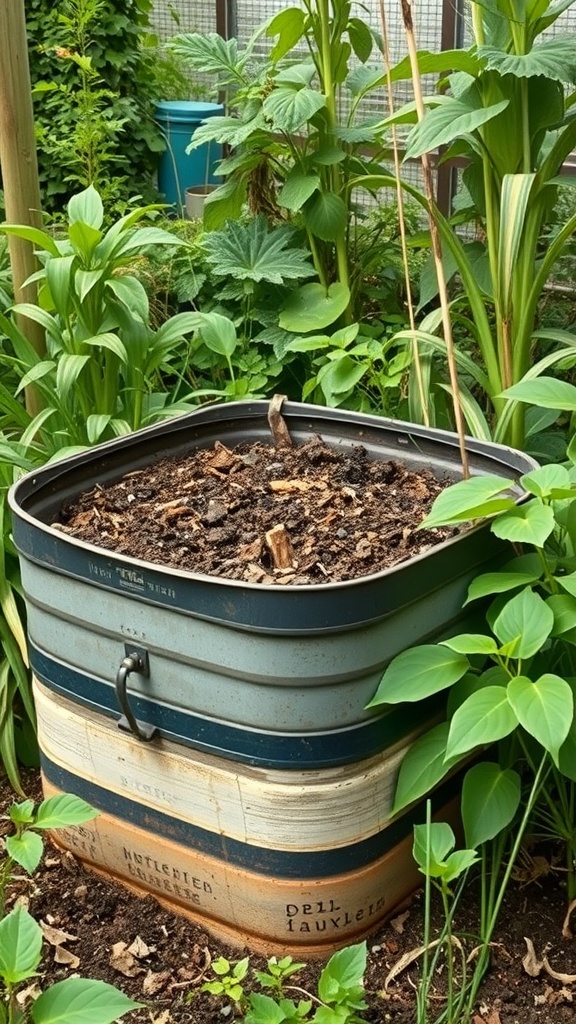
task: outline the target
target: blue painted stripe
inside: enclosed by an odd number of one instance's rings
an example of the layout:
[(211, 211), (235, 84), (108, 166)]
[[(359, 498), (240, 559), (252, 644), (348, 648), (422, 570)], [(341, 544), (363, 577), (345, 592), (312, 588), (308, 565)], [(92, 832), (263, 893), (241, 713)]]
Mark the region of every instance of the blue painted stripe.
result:
[[(68, 771), (41, 754), (42, 769), (47, 780), (61, 791), (71, 793), (87, 801), (103, 813), (113, 816), (150, 834), (173, 841), (184, 847), (261, 875), (286, 879), (304, 879), (324, 878), (360, 869), (371, 864), (388, 852), (411, 832), (414, 824), (425, 820), (425, 808), (422, 802), (375, 835), (344, 847), (298, 852), (249, 845), (219, 833), (214, 833), (103, 788)], [(438, 789), (433, 798), (433, 808), (440, 808), (459, 792), (462, 778), (458, 775), (451, 778)]]
[[(252, 730), (215, 720), (139, 695), (130, 694), (130, 702), (135, 715), (139, 720), (156, 726), (161, 736), (187, 746), (233, 760), (257, 766), (286, 769), (325, 768), (357, 762), (382, 752), (434, 717), (439, 704), (437, 699), (412, 705), (408, 713), (404, 707), (397, 707), (382, 716), (353, 727), (322, 733), (286, 733)], [(46, 687), (76, 702), (117, 720), (120, 716), (113, 685), (83, 673), (64, 663), (55, 660), (31, 644), (29, 654), (33, 672)]]

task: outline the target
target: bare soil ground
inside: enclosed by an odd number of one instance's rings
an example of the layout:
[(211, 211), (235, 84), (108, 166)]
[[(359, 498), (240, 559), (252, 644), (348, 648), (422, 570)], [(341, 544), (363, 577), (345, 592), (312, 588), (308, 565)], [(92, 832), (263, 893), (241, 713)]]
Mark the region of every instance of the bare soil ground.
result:
[[(222, 1000), (199, 990), (210, 974), (209, 963), (221, 954), (237, 961), (244, 952), (224, 947), (201, 929), (161, 908), (152, 897), (141, 897), (89, 871), (49, 842), (41, 868), (32, 880), (19, 873), (9, 888), (8, 910), (16, 899), (25, 900), (31, 913), (43, 923), (46, 938), (40, 988), (75, 974), (106, 980), (147, 1005), (126, 1019), (134, 1024), (222, 1024), (234, 1016)], [(547, 851), (526, 859), (511, 887), (496, 931), (491, 968), (480, 992), (474, 1024), (563, 1024), (576, 1019), (576, 941), (561, 934), (567, 904), (562, 872)], [(365, 977), (368, 1008), (363, 1015), (368, 1024), (415, 1024), (415, 989), (419, 968), (413, 962), (386, 986), (386, 977), (403, 956), (420, 945), (422, 937), (422, 893), (418, 893), (368, 940), (368, 969)], [(468, 889), (457, 927), (468, 950), (474, 947), (476, 895), (473, 887)], [(526, 937), (532, 941), (539, 961), (545, 954), (550, 970), (566, 978), (555, 978), (544, 968), (533, 978), (522, 965), (527, 952)], [(313, 992), (321, 965), (312, 962), (293, 980), (298, 986)], [(29, 770), (24, 777), (26, 792), (35, 799), (41, 799), (39, 773)], [(1, 810), (5, 811), (14, 798), (5, 782), (0, 788)], [(442, 991), (444, 971), (440, 969), (436, 978), (438, 994)], [(252, 967), (263, 968), (262, 957), (252, 956)], [(257, 983), (249, 973), (247, 989), (259, 990)], [(9, 823), (1, 822), (5, 834)]]

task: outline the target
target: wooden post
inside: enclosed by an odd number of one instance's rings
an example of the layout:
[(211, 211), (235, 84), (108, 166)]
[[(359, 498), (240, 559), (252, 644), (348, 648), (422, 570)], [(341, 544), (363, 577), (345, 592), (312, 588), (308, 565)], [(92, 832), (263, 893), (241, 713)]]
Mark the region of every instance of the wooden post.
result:
[[(8, 223), (41, 227), (40, 196), (36, 152), (25, 17), (24, 0), (0, 0), (0, 166), (2, 174), (6, 219)], [(37, 269), (32, 243), (10, 235), (9, 248), (13, 282), (16, 302), (34, 302), (37, 295), (36, 284), (22, 287), (27, 278)], [(26, 318), (19, 318), (18, 326), (40, 355), (45, 353), (45, 337), (40, 325)], [(33, 416), (38, 408), (37, 393), (27, 390), (26, 401), (28, 410)]]

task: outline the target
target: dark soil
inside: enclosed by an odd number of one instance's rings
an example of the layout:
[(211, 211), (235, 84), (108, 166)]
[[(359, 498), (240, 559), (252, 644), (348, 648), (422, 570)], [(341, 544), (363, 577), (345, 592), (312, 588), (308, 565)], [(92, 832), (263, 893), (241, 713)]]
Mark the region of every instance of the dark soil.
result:
[(266, 584), (314, 584), (353, 579), (373, 573), (420, 553), (452, 533), (448, 530), (421, 531), (417, 529), (437, 496), (450, 481), (437, 479), (427, 470), (412, 472), (399, 462), (371, 460), (361, 445), (347, 453), (331, 448), (317, 437), (300, 446), (276, 448), (262, 444), (243, 444), (231, 451), (217, 441), (215, 448), (195, 450), (184, 457), (159, 461), (147, 468), (130, 473), (112, 486), (97, 486), (63, 509), (56, 527), (94, 545), (151, 562), (210, 575)]
[[(130, 996), (147, 1004), (126, 1019), (134, 1024), (219, 1024), (234, 1017), (222, 1000), (199, 990), (210, 975), (209, 962), (222, 955), (237, 961), (244, 953), (224, 947), (196, 926), (163, 910), (151, 896), (141, 897), (86, 870), (70, 855), (48, 843), (43, 864), (32, 880), (20, 873), (9, 889), (8, 910), (18, 897), (45, 926), (46, 941), (40, 988), (75, 974), (102, 979), (123, 989)], [(473, 1024), (564, 1024), (575, 1019), (576, 986), (571, 981), (554, 979), (543, 968), (538, 977), (530, 977), (522, 963), (527, 951), (525, 937), (532, 941), (539, 960), (546, 956), (552, 970), (569, 976), (576, 974), (576, 940), (561, 937), (566, 904), (562, 873), (546, 857), (527, 857), (510, 888), (495, 936), (491, 969), (482, 987)], [(420, 892), (368, 941), (369, 959), (365, 982), (368, 1008), (362, 1016), (370, 1024), (415, 1024), (415, 988), (418, 968), (413, 963), (385, 986), (386, 977), (403, 956), (422, 944), (422, 897)], [(474, 888), (468, 890), (457, 927), (461, 933), (474, 931), (476, 909)], [(314, 993), (321, 964), (310, 964), (293, 979), (295, 984)], [(24, 779), (28, 795), (40, 800), (39, 774), (30, 771)], [(1, 807), (4, 811), (13, 799), (5, 782), (1, 790)], [(252, 956), (251, 965), (259, 969), (265, 965), (261, 957)], [(441, 968), (436, 977), (438, 993), (442, 988), (444, 972)], [(474, 948), (473, 938), (461, 936), (467, 950)], [(249, 972), (247, 990), (259, 988)]]

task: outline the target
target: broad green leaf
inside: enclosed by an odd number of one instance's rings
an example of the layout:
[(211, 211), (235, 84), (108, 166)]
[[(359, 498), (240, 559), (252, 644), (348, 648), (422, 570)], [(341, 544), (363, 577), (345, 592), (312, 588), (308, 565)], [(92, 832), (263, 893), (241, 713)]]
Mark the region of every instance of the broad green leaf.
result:
[(200, 329), (202, 323), (201, 314), (194, 312), (183, 312), (172, 317), (161, 326), (156, 334), (156, 340), (166, 345), (178, 342), (181, 338), (188, 334)]
[(435, 500), (429, 513), (421, 524), (421, 528), (429, 528), (456, 523), (487, 516), (514, 506), (514, 500), (506, 494), (514, 486), (513, 482), (494, 475), (472, 477), (456, 483), (441, 492)]
[(546, 599), (546, 603), (552, 610), (554, 617), (554, 623), (551, 636), (559, 636), (571, 630), (576, 628), (576, 597), (568, 594), (562, 595), (558, 595), (554, 594)]
[(455, 838), (453, 830), (447, 823), (439, 822), (433, 822), (423, 825), (414, 825), (413, 855), (421, 872), (432, 877), (438, 877), (443, 874), (442, 865), (455, 846)]
[(446, 710), (448, 721), (452, 718), (456, 710), (467, 700), (470, 695), (487, 686), (499, 685), (506, 688), (510, 678), (508, 673), (498, 665), (493, 665), (478, 675), (469, 672), (460, 680), (453, 685), (449, 691)]
[(75, 250), (85, 261), (89, 260), (96, 245), (101, 241), (103, 236), (102, 232), (82, 221), (75, 221), (70, 224), (68, 231), (68, 235), (70, 242)]
[(568, 33), (562, 33), (555, 38), (536, 43), (528, 53), (511, 53), (489, 46), (479, 46), (478, 57), (486, 63), (487, 70), (496, 70), (501, 75), (512, 75), (518, 78), (524, 78), (536, 76), (574, 84), (576, 80), (576, 36)]
[(551, 673), (546, 673), (535, 682), (524, 676), (513, 677), (508, 686), (508, 699), (521, 725), (532, 736), (550, 753), (557, 765), (560, 748), (568, 736), (574, 713), (574, 701), (571, 687), (564, 679)]
[(372, 707), (380, 705), (419, 701), (445, 689), (461, 678), (469, 669), (468, 658), (439, 645), (421, 645), (402, 652), (392, 660), (383, 675), (375, 695), (366, 707)]
[(265, 99), (263, 105), (263, 113), (272, 122), (271, 126), (273, 130), (289, 134), (296, 132), (311, 120), (318, 111), (325, 107), (326, 100), (323, 94), (307, 87), (300, 88), (284, 85), (274, 89)]
[(144, 1004), (133, 1001), (113, 986), (101, 981), (90, 980), (83, 978), (69, 978), (53, 985), (41, 994), (32, 1005), (30, 1013), (34, 1024), (110, 1024), (129, 1011), (140, 1008)]
[[(480, 71), (482, 66), (475, 54), (468, 50), (457, 49), (438, 52), (423, 50), (417, 52), (418, 67), (421, 75), (431, 74), (436, 75), (448, 72), (463, 71), (475, 77)], [(408, 55), (391, 69), (391, 78), (393, 82), (400, 81), (404, 79), (411, 79), (413, 75), (411, 62)]]
[(16, 824), (30, 824), (34, 819), (34, 801), (28, 799), (20, 803), (14, 804), (9, 808), (9, 817), (12, 822)]
[(88, 440), (90, 444), (96, 444), (99, 440), (106, 429), (111, 419), (111, 414), (92, 414), (87, 418), (86, 425), (86, 432)]
[(447, 640), (439, 642), (445, 646), (458, 653), (466, 655), (480, 654), (488, 656), (497, 653), (498, 649), (497, 645), (493, 638), (487, 635), (471, 634), (462, 634)]
[(473, 580), (469, 588), (466, 604), (474, 600), (493, 594), (502, 593), (531, 584), (540, 578), (541, 572), (503, 572), (499, 572), (482, 574)]
[(348, 221), (348, 209), (344, 201), (340, 196), (330, 192), (317, 191), (305, 205), (304, 216), (307, 229), (315, 236), (325, 241), (335, 241), (344, 234)]
[(73, 270), (77, 257), (73, 255), (48, 260), (46, 267), (46, 280), (54, 306), (59, 316), (66, 320), (72, 311), (72, 298), (74, 290), (73, 279)]
[(258, 136), (261, 132), (269, 127), (261, 111), (253, 117), (243, 120), (237, 117), (227, 116), (219, 116), (211, 117), (202, 125), (194, 130), (194, 134), (186, 152), (191, 152), (200, 147), (215, 141), (229, 146), (235, 149), (243, 145), (254, 135)]
[(104, 271), (102, 268), (97, 270), (88, 270), (78, 269), (75, 277), (76, 286), (80, 303), (84, 303), (89, 294), (102, 278)]
[(520, 484), (526, 490), (538, 497), (545, 498), (549, 497), (559, 490), (571, 490), (571, 482), (569, 473), (565, 466), (558, 465), (544, 465), (520, 477)]
[(310, 85), (316, 73), (314, 62), (311, 59), (297, 64), (291, 63), (286, 63), (276, 75), (275, 82), (283, 84), (288, 84), (299, 87)]
[(576, 597), (576, 572), (565, 575), (558, 575), (554, 577), (555, 581), (561, 588), (574, 597)]
[(99, 194), (91, 184), (87, 189), (77, 194), (70, 199), (67, 208), (69, 222), (72, 224), (79, 221), (97, 230), (101, 228), (104, 217), (104, 210), (102, 201)]
[(201, 331), (204, 342), (211, 350), (228, 358), (234, 353), (238, 342), (235, 326), (231, 320), (220, 314), (210, 312), (202, 315)]
[(82, 344), (92, 348), (105, 349), (114, 353), (123, 365), (127, 365), (129, 361), (128, 354), (125, 345), (116, 334), (107, 332), (83, 340)]
[(123, 275), (118, 277), (114, 277), (107, 281), (106, 286), (108, 290), (112, 291), (116, 298), (135, 316), (145, 323), (148, 323), (149, 313), (149, 302), (147, 293), (140, 281), (135, 277), (128, 275)]
[(182, 244), (178, 238), (173, 234), (160, 228), (150, 227), (144, 227), (133, 231), (131, 234), (121, 236), (114, 248), (114, 256), (116, 258), (129, 252), (136, 252), (143, 253), (148, 246), (165, 245), (177, 247)]
[(258, 992), (250, 993), (250, 1008), (246, 1013), (244, 1020), (245, 1024), (292, 1024), (299, 1019), (294, 1014), (288, 1016), (281, 1004), (286, 1001), (278, 1002), (270, 996)]
[(32, 243), (39, 251), (45, 251), (55, 258), (60, 258), (60, 252), (53, 238), (47, 233), (40, 229), (24, 225), (10, 225), (2, 224), (0, 227), (0, 233), (21, 238)]
[(29, 384), (32, 384), (41, 380), (47, 376), (51, 376), (56, 368), (56, 364), (51, 361), (42, 361), (33, 366), (21, 379), (14, 393), (18, 395), (27, 388)]
[(286, 55), (298, 42), (303, 35), (305, 23), (305, 15), (302, 8), (290, 7), (283, 10), (272, 18), (266, 29), (266, 35), (279, 37), (270, 54), (270, 58), (274, 63)]
[(552, 508), (539, 502), (530, 502), (503, 513), (491, 524), (491, 530), (495, 536), (513, 543), (527, 543), (542, 548), (546, 540), (554, 530), (555, 520)]
[(208, 261), (213, 267), (214, 275), (229, 276), (236, 280), (265, 281), (281, 285), (284, 281), (308, 277), (314, 274), (314, 269), (310, 264), (308, 254), (294, 245), (292, 230), (280, 227), (269, 229), (264, 217), (257, 217), (246, 223), (228, 223), (226, 232), (212, 232), (205, 237), (204, 244)]
[(339, 146), (327, 143), (320, 145), (317, 151), (310, 156), (310, 165), (313, 167), (319, 167), (332, 166), (341, 162), (346, 159), (346, 152)]
[(473, 107), (461, 100), (451, 99), (432, 110), (427, 111), (424, 117), (411, 131), (407, 142), (404, 160), (412, 160), (451, 142), (460, 136), (470, 134), (503, 111), (509, 105), (509, 100), (505, 99), (488, 106)]
[(292, 212), (298, 212), (306, 202), (321, 184), (319, 175), (303, 172), (299, 167), (295, 167), (290, 172), (278, 194), (278, 204)]
[(47, 333), (54, 337), (59, 334), (57, 322), (53, 316), (45, 310), (39, 307), (29, 303), (17, 303), (12, 308), (12, 312), (22, 315), (39, 323), (46, 329)]
[(445, 883), (449, 883), (459, 877), (479, 860), (479, 856), (475, 849), (466, 849), (452, 852), (445, 862), (445, 868), (442, 876)]
[(511, 769), (502, 769), (498, 764), (491, 762), (482, 762), (469, 769), (464, 779), (462, 790), (461, 810), (467, 846), (475, 849), (492, 839), (507, 827), (512, 821), (520, 804), (521, 792), (521, 784), (519, 774)]
[(363, 64), (368, 60), (371, 54), (374, 42), (371, 30), (366, 22), (360, 18), (353, 17), (348, 20), (348, 35), (354, 53), (358, 59)]
[(349, 355), (345, 355), (321, 368), (318, 377), (318, 381), (329, 405), (340, 397), (344, 397), (363, 377), (367, 369), (366, 365), (353, 360)]
[(399, 771), (392, 814), (395, 815), (408, 805), (428, 794), (444, 777), (455, 762), (446, 763), (445, 758), (449, 726), (449, 722), (443, 722), (414, 741), (411, 745), (402, 761)]
[(190, 33), (175, 36), (168, 44), (170, 49), (185, 59), (191, 70), (211, 75), (218, 75), (224, 85), (233, 82), (237, 85), (241, 75), (243, 66), (250, 53), (238, 54), (238, 42), (236, 38), (225, 39), (217, 33)]
[(535, 379), (521, 381), (502, 392), (503, 397), (529, 403), (546, 408), (572, 412), (576, 411), (576, 386), (565, 381), (545, 376), (541, 376)]
[(84, 368), (90, 361), (90, 355), (73, 355), (65, 353), (60, 357), (57, 365), (56, 382), (56, 389), (59, 396), (62, 401), (66, 401), (72, 390), (76, 385), (81, 373)]
[(17, 984), (33, 976), (40, 962), (43, 937), (41, 929), (35, 920), (23, 907), (19, 906), (13, 910), (0, 921), (0, 977), (11, 985)]
[(473, 693), (455, 712), (450, 725), (446, 756), (450, 758), (458, 757), (480, 746), (495, 742), (510, 734), (518, 725), (517, 719), (507, 697), (507, 690), (500, 686), (487, 686)]
[(13, 860), (26, 870), (29, 874), (33, 874), (40, 862), (43, 851), (43, 841), (41, 837), (32, 831), (25, 831), (19, 836), (10, 836), (6, 838), (5, 843), (7, 853)]
[(352, 989), (356, 986), (361, 984), (366, 969), (367, 951), (366, 943), (362, 942), (344, 948), (333, 954), (321, 973), (318, 984), (318, 995), (323, 1001), (330, 1002), (343, 989)]
[(212, 193), (208, 197), (205, 204), (203, 221), (206, 232), (218, 230), (227, 220), (234, 221), (241, 216), (243, 205), (246, 198), (247, 188), (246, 181), (242, 179), (238, 181), (232, 180), (227, 181)]
[(502, 645), (511, 645), (508, 654), (516, 659), (528, 659), (539, 651), (552, 632), (554, 621), (553, 611), (540, 596), (527, 587), (519, 594), (511, 598), (504, 606), (493, 625), (493, 630)]
[(38, 807), (35, 818), (34, 829), (56, 829), (84, 823), (98, 816), (99, 811), (80, 798), (69, 794), (62, 794), (43, 800)]
[(326, 290), (320, 283), (312, 283), (304, 285), (290, 294), (282, 308), (279, 319), (279, 326), (285, 330), (297, 333), (305, 333), (324, 329), (336, 321), (346, 309), (350, 300), (350, 293), (348, 288), (340, 282), (335, 282)]
[(576, 720), (573, 719), (566, 739), (560, 749), (558, 759), (558, 767), (561, 773), (574, 782), (576, 782)]

